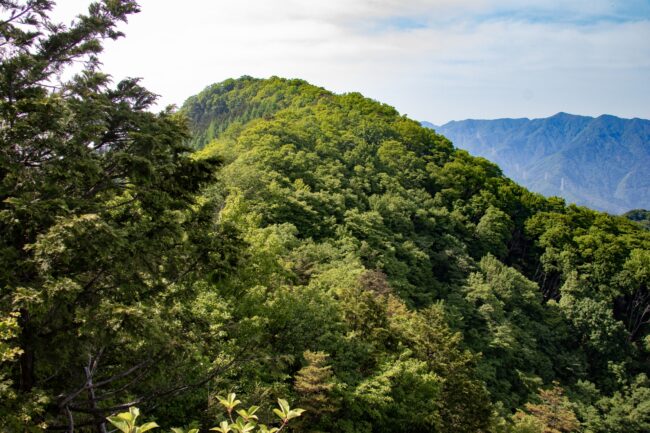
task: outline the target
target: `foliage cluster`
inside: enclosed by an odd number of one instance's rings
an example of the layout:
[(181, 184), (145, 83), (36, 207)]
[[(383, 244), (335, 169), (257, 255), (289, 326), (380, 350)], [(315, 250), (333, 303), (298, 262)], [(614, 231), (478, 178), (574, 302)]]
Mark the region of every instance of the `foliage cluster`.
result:
[[(270, 116), (251, 120), (245, 126), (227, 127), (218, 138), (196, 154), (198, 158), (219, 156), (226, 162), (209, 193), (223, 201), (221, 220), (239, 228), (251, 249), (234, 276), (219, 283), (223, 293), (233, 292), (243, 297), (253, 286), (256, 299), (266, 302), (284, 291), (283, 315), (293, 316), (276, 325), (279, 315), (270, 313), (268, 338), (274, 339), (276, 330), (291, 330), (291, 338), (276, 340), (268, 356), (286, 355), (299, 360), (304, 350), (319, 352), (329, 360), (326, 382), (333, 413), (322, 413), (315, 429), (356, 431), (477, 431), (495, 429), (499, 418), (509, 419), (513, 410), (530, 411), (507, 422), (520, 427), (532, 421), (547, 428), (545, 418), (530, 409), (537, 399), (549, 398), (548, 389), (566, 390), (572, 411), (565, 426), (598, 426), (614, 415), (603, 401), (643, 380), (648, 371), (650, 235), (623, 218), (603, 214), (530, 193), (503, 176), (497, 166), (453, 148), (446, 139), (404, 117), (391, 108), (356, 94), (330, 95), (307, 105), (297, 103)], [(255, 81), (257, 86), (271, 87), (290, 96), (293, 82), (275, 78)], [(417, 376), (406, 394), (394, 393), (406, 370)], [(640, 408), (641, 415), (628, 431), (644, 431), (648, 408)], [(271, 235), (274, 249), (267, 251)], [(587, 427), (595, 431), (608, 431), (600, 427)], [(430, 338), (426, 349), (419, 344)]]
[[(179, 111), (149, 112), (154, 96), (131, 79), (113, 85), (96, 63), (102, 39), (119, 37), (114, 26), (138, 8), (131, 0), (108, 0), (95, 4), (70, 27), (57, 26), (48, 20), (51, 1), (0, 1), (7, 18), (1, 28), (8, 45), (1, 48), (0, 217), (0, 428), (8, 431), (51, 430), (103, 431), (107, 418), (139, 405), (158, 423), (208, 431), (223, 406), (232, 415), (237, 393), (253, 404), (240, 420), (226, 419), (222, 430), (273, 419), (275, 413), (262, 402), (283, 397), (308, 411), (283, 429), (304, 432), (619, 432), (645, 432), (650, 428), (650, 291), (650, 233), (633, 222), (533, 194), (504, 177), (497, 166), (456, 149), (447, 139), (381, 104), (356, 93), (337, 95), (299, 80), (241, 78), (214, 85), (192, 99)], [(72, 63), (87, 62), (84, 69), (67, 82), (58, 75)], [(189, 137), (182, 115), (189, 115), (194, 138)], [(213, 138), (202, 150), (190, 154), (189, 142), (198, 147)], [(280, 402), (280, 411), (288, 419), (289, 406)], [(215, 390), (228, 390), (229, 396), (221, 399)]]

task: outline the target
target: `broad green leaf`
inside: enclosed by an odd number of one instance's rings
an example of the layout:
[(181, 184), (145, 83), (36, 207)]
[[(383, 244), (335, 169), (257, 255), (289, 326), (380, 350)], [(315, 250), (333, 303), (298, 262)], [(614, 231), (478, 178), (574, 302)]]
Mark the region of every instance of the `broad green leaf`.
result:
[(276, 408), (272, 410), (280, 419), (284, 421), (286, 418), (286, 414), (284, 413), (280, 410)]
[(282, 411), (285, 415), (289, 412), (290, 408), (289, 404), (288, 404), (287, 400), (278, 398), (278, 403)]
[(240, 410), (236, 411), (238, 415), (240, 415), (243, 419), (247, 421), (251, 419), (256, 420), (259, 418), (253, 414), (260, 408), (256, 406), (252, 406), (248, 411), (244, 410)]
[(124, 412), (117, 414), (115, 417), (121, 419), (129, 423), (133, 423), (135, 421), (135, 417), (129, 412)]
[(287, 417), (288, 420), (291, 419), (301, 416), (305, 411), (304, 409), (293, 409), (288, 412)]
[(236, 394), (234, 393), (230, 393), (226, 398), (219, 396), (217, 398), (222, 405), (230, 412), (238, 405), (242, 402), (241, 401), (236, 399)]
[(230, 427), (229, 423), (226, 421), (222, 421), (219, 427), (215, 427), (210, 429), (210, 430), (215, 431), (222, 433), (228, 433), (233, 430)]
[(245, 422), (241, 417), (237, 419), (235, 423), (231, 425), (232, 429), (235, 430), (240, 433), (246, 433), (250, 432), (254, 430), (256, 425), (254, 422)]
[(148, 422), (144, 424), (136, 429), (136, 433), (143, 433), (152, 429), (160, 427), (159, 426), (157, 423), (153, 422)]
[(124, 433), (129, 433), (130, 428), (128, 423), (124, 420), (116, 416), (112, 416), (114, 417), (107, 417), (107, 420), (117, 428)]
[(140, 413), (140, 412), (139, 408), (133, 406), (129, 408), (129, 412), (132, 417), (133, 423), (139, 417)]

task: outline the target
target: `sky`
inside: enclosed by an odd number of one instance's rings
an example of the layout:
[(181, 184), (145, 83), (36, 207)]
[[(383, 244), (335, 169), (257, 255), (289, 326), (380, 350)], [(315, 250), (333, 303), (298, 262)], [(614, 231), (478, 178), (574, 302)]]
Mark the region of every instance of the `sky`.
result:
[[(469, 118), (546, 117), (559, 112), (596, 116), (610, 114), (628, 118), (650, 118), (650, 0), (224, 0), (140, 0), (141, 11), (121, 27), (127, 37), (107, 44), (103, 56), (104, 70), (116, 78), (141, 77), (145, 86), (160, 95), (159, 108), (172, 104), (181, 105), (185, 99), (213, 83), (240, 76), (300, 78), (338, 93), (356, 91), (392, 106), (412, 118), (437, 124)], [(88, 0), (59, 0), (54, 15), (65, 23), (84, 10)]]

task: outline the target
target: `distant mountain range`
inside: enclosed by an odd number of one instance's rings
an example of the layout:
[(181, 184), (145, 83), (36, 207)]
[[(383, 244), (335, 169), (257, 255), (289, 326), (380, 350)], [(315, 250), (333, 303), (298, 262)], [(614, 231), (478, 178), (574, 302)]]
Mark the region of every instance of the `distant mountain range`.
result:
[(507, 176), (530, 189), (548, 196), (560, 196), (571, 202), (612, 213), (619, 214), (631, 209), (650, 208), (650, 120), (636, 119), (624, 119), (609, 115), (602, 115), (597, 118), (559, 113), (548, 118), (534, 119), (509, 119), (452, 121), (440, 127), (422, 121), (423, 126), (431, 127), (451, 140), (456, 147), (467, 150), (473, 155), (485, 157), (499, 165)]
[(626, 212), (623, 216), (641, 225), (650, 231), (650, 210), (636, 209)]

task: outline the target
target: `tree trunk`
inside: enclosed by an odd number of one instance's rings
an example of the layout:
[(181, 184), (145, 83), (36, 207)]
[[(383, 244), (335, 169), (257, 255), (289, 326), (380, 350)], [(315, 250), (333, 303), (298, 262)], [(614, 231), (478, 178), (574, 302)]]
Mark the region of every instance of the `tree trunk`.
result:
[(24, 392), (29, 392), (35, 385), (34, 367), (35, 357), (33, 347), (33, 332), (29, 316), (29, 312), (25, 309), (21, 307), (20, 312), (19, 324), (21, 328), (20, 346), (23, 351), (19, 359), (21, 372), (20, 385), (20, 390)]
[[(87, 379), (88, 395), (90, 406), (93, 409), (97, 409), (95, 394), (91, 371), (89, 367), (84, 367), (84, 371)], [(100, 414), (95, 413), (93, 416), (95, 420), (97, 433), (107, 433), (104, 417)]]

